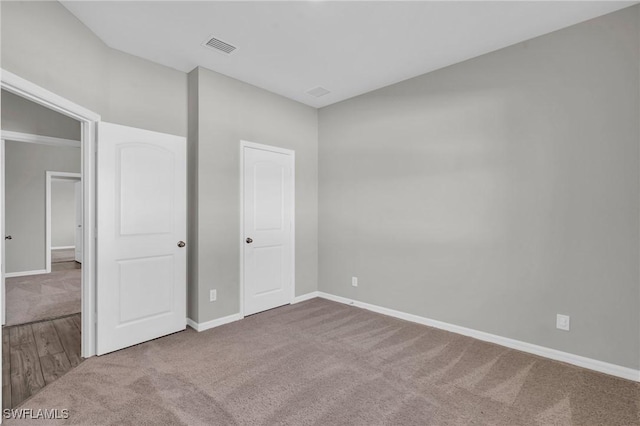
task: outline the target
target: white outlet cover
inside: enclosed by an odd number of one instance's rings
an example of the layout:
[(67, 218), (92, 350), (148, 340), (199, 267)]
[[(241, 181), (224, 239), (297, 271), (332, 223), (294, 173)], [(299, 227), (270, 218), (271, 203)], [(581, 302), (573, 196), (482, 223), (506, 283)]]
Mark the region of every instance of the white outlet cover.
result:
[(566, 331), (570, 331), (570, 316), (567, 315), (557, 314), (556, 328), (562, 330)]
[(210, 301), (212, 302), (217, 300), (217, 290), (213, 289), (214, 290), (210, 290)]
[(358, 278), (356, 277), (352, 277), (352, 285), (353, 287), (357, 287), (358, 285)]

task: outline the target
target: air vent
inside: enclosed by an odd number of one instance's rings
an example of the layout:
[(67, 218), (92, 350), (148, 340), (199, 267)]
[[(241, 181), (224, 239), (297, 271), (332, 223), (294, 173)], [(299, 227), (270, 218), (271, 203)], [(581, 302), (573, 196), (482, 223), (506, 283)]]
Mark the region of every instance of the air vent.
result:
[(330, 91), (322, 87), (318, 86), (319, 87), (316, 87), (306, 91), (306, 93), (312, 96), (317, 97), (321, 97), (330, 93)]
[(213, 37), (212, 37), (202, 44), (205, 46), (226, 54), (229, 54), (236, 50), (236, 47), (223, 41)]

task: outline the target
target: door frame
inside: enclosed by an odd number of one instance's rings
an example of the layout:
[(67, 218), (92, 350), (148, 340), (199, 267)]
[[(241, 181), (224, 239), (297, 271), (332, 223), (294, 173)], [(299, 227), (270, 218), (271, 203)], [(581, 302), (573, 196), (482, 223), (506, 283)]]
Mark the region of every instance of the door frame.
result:
[[(6, 323), (6, 308), (5, 304), (6, 280), (5, 274), (6, 254), (6, 241), (5, 239), (6, 233), (4, 208), (5, 202), (5, 140), (3, 137), (0, 141), (0, 236), (1, 240), (0, 247), (0, 303), (1, 323), (3, 327)], [(0, 350), (1, 348), (1, 341), (0, 343)]]
[[(95, 301), (96, 267), (96, 147), (96, 133), (97, 125), (101, 119), (100, 115), (4, 69), (0, 69), (0, 87), (5, 90), (79, 121), (81, 125), (81, 155), (83, 183), (83, 215), (84, 233), (83, 237), (84, 261), (82, 271), (81, 300), (82, 319), (81, 354), (85, 359), (96, 354), (96, 305)], [(0, 209), (0, 213), (3, 217), (0, 220), (4, 220), (4, 204)], [(0, 294), (0, 303), (4, 304), (4, 294)], [(4, 174), (4, 167), (2, 163), (0, 172)], [(5, 253), (0, 253), (0, 257)]]
[(51, 259), (52, 245), (52, 183), (54, 181), (69, 181), (71, 182), (82, 181), (82, 174), (80, 173), (61, 172), (53, 171), (46, 171), (45, 203), (45, 249), (46, 269), (47, 273), (51, 273), (52, 263)]
[(293, 304), (295, 297), (295, 239), (295, 207), (296, 203), (295, 190), (295, 151), (288, 149), (252, 142), (244, 140), (240, 140), (240, 240), (239, 250), (240, 254), (240, 287), (239, 308), (240, 316), (244, 317), (245, 294), (244, 291), (244, 252), (245, 248), (244, 239), (244, 219), (245, 215), (244, 208), (244, 172), (245, 160), (244, 156), (245, 148), (267, 151), (291, 156), (293, 164), (292, 167), (292, 179), (291, 188), (293, 199), (291, 210), (292, 223), (291, 226), (291, 243), (292, 247), (291, 254), (291, 280), (292, 284), (291, 286), (290, 303)]

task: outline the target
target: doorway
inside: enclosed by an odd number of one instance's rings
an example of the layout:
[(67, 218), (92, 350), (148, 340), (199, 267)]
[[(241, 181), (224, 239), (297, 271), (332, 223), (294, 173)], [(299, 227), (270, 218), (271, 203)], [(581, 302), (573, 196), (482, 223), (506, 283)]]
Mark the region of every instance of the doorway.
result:
[(291, 150), (249, 142), (241, 141), (241, 308), (243, 316), (250, 315), (280, 306), (292, 303), (294, 298), (295, 278), (294, 244), (295, 240), (295, 153)]
[[(38, 117), (37, 124), (31, 131), (20, 128), (5, 129), (6, 114), (11, 112), (3, 103), (3, 123), (0, 165), (1, 187), (3, 191), (0, 222), (5, 239), (1, 239), (0, 298), (3, 324), (8, 323), (3, 329), (2, 350), (3, 383), (2, 408), (14, 407), (44, 386), (53, 381), (86, 358), (95, 354), (94, 237), (95, 210), (94, 205), (95, 128), (100, 116), (7, 71), (1, 70), (0, 83), (3, 92), (20, 100), (23, 104), (30, 103), (41, 109), (75, 122), (78, 130), (78, 138), (66, 138), (60, 135), (44, 136), (39, 127), (47, 122), (47, 117)], [(47, 171), (61, 171), (75, 173), (74, 178), (82, 177), (78, 188), (73, 188), (74, 193), (79, 189), (82, 194), (81, 206), (73, 205), (73, 223), (78, 212), (82, 219), (82, 267), (72, 259), (60, 263), (56, 252), (52, 263), (49, 248), (52, 240), (47, 237), (51, 227), (47, 225), (46, 213)], [(18, 170), (12, 185), (14, 201), (33, 187), (42, 192), (35, 198), (41, 207), (33, 208), (23, 205), (18, 214), (8, 221), (12, 229), (7, 229), (6, 199), (6, 172), (13, 164), (7, 155), (21, 155), (15, 150), (22, 151), (26, 159), (41, 159), (28, 164), (48, 165), (40, 171), (35, 179), (28, 178)], [(13, 292), (17, 300), (25, 300), (30, 295), (40, 296), (41, 310), (33, 310), (28, 322), (8, 316), (6, 274), (9, 280), (25, 279), (22, 287)], [(54, 158), (64, 157), (63, 152), (74, 151), (75, 165), (72, 169), (47, 163)], [(66, 307), (75, 313), (60, 312), (61, 306), (46, 306), (50, 301), (66, 299), (65, 293), (75, 294), (76, 300), (70, 301)], [(37, 146), (48, 153), (36, 157), (26, 151)], [(25, 223), (31, 214), (40, 218), (34, 228)], [(8, 263), (6, 243), (14, 244), (8, 249), (13, 257)], [(73, 243), (65, 243), (59, 247), (77, 246), (73, 235)], [(14, 118), (23, 115), (23, 111), (13, 110)], [(54, 279), (54, 275), (66, 276), (63, 280)], [(11, 306), (15, 310), (18, 305), (12, 301)]]
[(5, 323), (7, 327), (63, 317), (81, 312), (81, 264), (75, 261), (75, 241), (77, 237), (82, 238), (82, 230), (76, 231), (76, 215), (75, 184), (80, 181), (81, 173), (45, 171), (49, 167), (61, 168), (65, 167), (69, 170), (80, 169), (80, 152), (78, 148), (62, 147), (15, 141), (7, 138), (4, 143), (5, 147), (4, 176), (5, 180), (3, 205), (5, 237), (4, 243), (5, 289), (4, 293)]
[(54, 171), (46, 171), (46, 182), (46, 254), (47, 270), (51, 271), (53, 263), (59, 263), (73, 261), (82, 264), (82, 242), (83, 238), (82, 209), (82, 182), (80, 173), (74, 173)]
[[(81, 130), (80, 138), (82, 219), (81, 278), (81, 319), (64, 317), (65, 327), (80, 329), (81, 335), (73, 345), (81, 348), (80, 357), (85, 358), (113, 351), (186, 329), (186, 138), (99, 121), (100, 116), (7, 71), (0, 70), (1, 89), (80, 122)], [(50, 358), (38, 350), (57, 347), (57, 356), (62, 357), (70, 338), (54, 324), (60, 345), (52, 344), (45, 339), (36, 340), (41, 331), (21, 329), (1, 341), (3, 374), (7, 366), (5, 359), (14, 360), (13, 350), (25, 343), (30, 349), (22, 352), (19, 362), (43, 356), (55, 366), (59, 365), (56, 357)], [(2, 139), (35, 143), (34, 137), (44, 144), (70, 143), (55, 137), (46, 137), (2, 131)], [(24, 374), (24, 387), (37, 389), (45, 380), (42, 373), (40, 381), (33, 381), (34, 374)], [(0, 291), (0, 305), (6, 315), (4, 288), (6, 262), (2, 261), (0, 277), (4, 291)], [(5, 222), (4, 208), (0, 208), (0, 224)], [(5, 246), (1, 244), (0, 260), (6, 254)], [(64, 353), (70, 365), (74, 357)], [(98, 303), (101, 308), (99, 314), (95, 311)], [(99, 169), (95, 160), (101, 158)], [(4, 166), (4, 153), (0, 165)], [(40, 273), (47, 273), (46, 266)], [(96, 256), (98, 245), (100, 256)]]
[(82, 208), (77, 205), (75, 184), (81, 182), (81, 125), (78, 121), (2, 89), (2, 145), (3, 195), (0, 200), (5, 238), (3, 242), (4, 295), (3, 358), (3, 409), (14, 408), (45, 386), (52, 383), (81, 362), (81, 289), (82, 277), (81, 264), (75, 261), (76, 238), (82, 239), (82, 229), (76, 231), (77, 214), (82, 220)]

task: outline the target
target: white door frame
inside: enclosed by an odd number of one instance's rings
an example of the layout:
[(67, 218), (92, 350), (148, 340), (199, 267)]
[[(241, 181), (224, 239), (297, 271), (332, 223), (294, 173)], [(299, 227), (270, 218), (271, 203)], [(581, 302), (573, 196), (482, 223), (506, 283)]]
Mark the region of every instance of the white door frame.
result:
[(60, 172), (54, 171), (46, 171), (45, 208), (45, 236), (46, 234), (45, 247), (46, 269), (47, 273), (51, 273), (51, 269), (52, 233), (52, 181), (68, 181), (72, 182), (81, 181), (82, 175), (81, 173)]
[[(6, 230), (5, 223), (4, 205), (5, 203), (5, 169), (4, 165), (5, 161), (5, 139), (0, 139), (0, 236), (1, 240), (0, 247), (0, 299), (1, 323), (3, 327), (6, 323), (6, 312), (5, 299), (4, 299), (6, 290), (5, 283), (6, 279), (5, 275), (6, 253), (5, 248), (6, 244), (5, 235)], [(1, 341), (0, 343), (0, 350), (1, 348)]]
[[(99, 115), (79, 105), (45, 89), (6, 70), (0, 68), (0, 87), (5, 90), (77, 120), (81, 122), (81, 150), (83, 185), (84, 234), (83, 239), (85, 257), (82, 270), (81, 298), (82, 302), (82, 326), (81, 355), (86, 358), (96, 354), (96, 337), (95, 314), (96, 310), (95, 295), (96, 272), (95, 267), (96, 211), (96, 133), (97, 123), (102, 119)], [(4, 295), (2, 293), (0, 302), (4, 304)], [(4, 165), (0, 172), (4, 173)]]
[(295, 206), (296, 202), (295, 191), (295, 151), (283, 148), (272, 146), (241, 140), (240, 143), (240, 240), (240, 287), (239, 308), (240, 316), (244, 317), (244, 260), (244, 251), (245, 247), (244, 240), (244, 166), (244, 152), (245, 148), (249, 148), (289, 155), (293, 158), (292, 175), (292, 194), (293, 198), (291, 215), (292, 219), (291, 240), (292, 248), (291, 252), (292, 260), (291, 264), (292, 272), (291, 278), (292, 284), (290, 298), (290, 303), (293, 304), (295, 297)]

